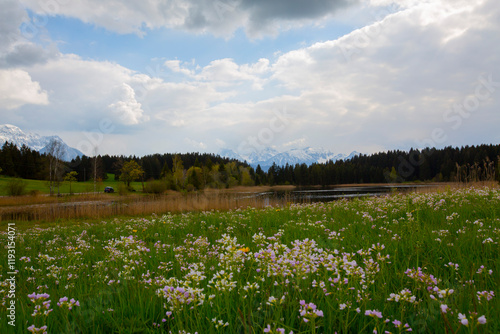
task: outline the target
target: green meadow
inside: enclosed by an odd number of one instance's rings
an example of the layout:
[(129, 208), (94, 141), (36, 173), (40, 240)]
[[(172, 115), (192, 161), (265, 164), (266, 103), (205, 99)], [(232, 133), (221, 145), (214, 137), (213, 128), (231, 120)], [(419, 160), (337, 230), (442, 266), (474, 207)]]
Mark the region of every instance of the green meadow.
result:
[[(25, 179), (21, 179), (25, 184), (25, 194), (27, 195), (35, 193), (40, 194), (48, 194), (50, 193), (48, 181)], [(84, 182), (71, 182), (71, 193), (85, 193), (94, 192), (94, 185), (93, 181), (88, 181)], [(113, 187), (117, 191), (120, 184), (124, 183), (114, 179), (114, 174), (108, 174), (108, 178), (100, 182), (96, 183), (96, 191), (100, 192), (104, 192), (104, 187), (109, 186)], [(7, 188), (9, 183), (14, 179), (7, 176), (0, 176), (0, 196), (8, 196), (9, 194)], [(61, 194), (70, 194), (70, 184), (68, 181), (60, 182), (59, 190)], [(142, 191), (142, 182), (131, 182), (131, 187), (137, 191)], [(55, 190), (57, 194), (57, 187)]]
[[(260, 209), (248, 208), (226, 211), (210, 211), (175, 214), (167, 213), (141, 217), (116, 217), (103, 220), (72, 220), (57, 222), (0, 222), (0, 247), (2, 251), (0, 266), (0, 333), (306, 333), (500, 333), (500, 246), (500, 190), (491, 188), (469, 188), (429, 193), (394, 194), (382, 197), (335, 201), (330, 203), (296, 204)], [(14, 240), (15, 261), (9, 263), (6, 250)], [(17, 285), (12, 291), (9, 278), (13, 276)], [(13, 300), (14, 314), (8, 308)]]

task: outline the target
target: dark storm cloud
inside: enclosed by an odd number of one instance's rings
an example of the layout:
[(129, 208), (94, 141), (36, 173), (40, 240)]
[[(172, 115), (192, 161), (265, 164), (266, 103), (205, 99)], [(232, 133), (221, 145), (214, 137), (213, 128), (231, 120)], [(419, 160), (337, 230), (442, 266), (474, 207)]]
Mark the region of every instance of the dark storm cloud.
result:
[[(296, 24), (310, 23), (332, 15), (340, 9), (359, 3), (360, 0), (205, 0), (171, 0), (167, 1), (147, 0), (138, 1), (134, 0), (76, 0), (71, 2), (71, 6), (63, 5), (46, 8), (40, 0), (23, 0), (23, 4), (35, 13), (42, 15), (60, 15), (78, 18), (85, 22), (89, 22), (119, 33), (135, 33), (141, 36), (147, 34), (146, 28), (152, 29), (163, 27), (178, 29), (184, 29), (196, 32), (208, 32), (217, 35), (231, 36), (236, 29), (243, 28), (248, 34), (259, 36), (269, 33), (278, 33), (282, 28), (287, 29)], [(101, 8), (97, 12), (94, 8)]]
[(189, 1), (189, 10), (184, 22), (184, 27), (191, 30), (206, 30), (213, 31), (217, 33), (229, 33), (239, 27), (244, 27), (249, 34), (254, 35), (258, 35), (268, 32), (271, 25), (274, 29), (281, 23), (285, 22), (288, 24), (309, 22), (329, 16), (341, 9), (359, 3), (359, 0), (313, 0), (309, 1), (297, 0), (218, 0), (216, 1)]
[(16, 1), (7, 0), (2, 5), (2, 9), (0, 12), (0, 68), (10, 68), (26, 66), (31, 66), (37, 64), (43, 63), (58, 54), (56, 46), (50, 46), (46, 48), (38, 44), (33, 43), (29, 38), (34, 36), (33, 30), (28, 31), (19, 27), (29, 26), (29, 18), (24, 8)]
[(7, 0), (2, 2), (0, 13), (0, 52), (22, 36), (19, 31), (19, 26), (27, 17), (26, 13), (17, 1), (11, 0)]
[(248, 8), (251, 12), (251, 19), (255, 22), (265, 22), (269, 20), (279, 19), (290, 20), (296, 20), (320, 18), (333, 13), (339, 9), (344, 8), (359, 2), (356, 0), (312, 0), (308, 1), (298, 0), (275, 0), (271, 1), (267, 0), (243, 0), (241, 5), (244, 10)]
[(189, 11), (189, 13), (185, 20), (185, 25), (188, 29), (192, 29), (196, 30), (205, 28), (209, 26), (210, 25), (204, 13), (203, 7), (199, 6), (195, 6), (197, 7), (191, 7)]
[(58, 53), (57, 50), (48, 50), (39, 45), (31, 43), (21, 43), (13, 46), (9, 52), (2, 56), (0, 56), (0, 68), (5, 68), (29, 66), (44, 63), (51, 58), (53, 58)]

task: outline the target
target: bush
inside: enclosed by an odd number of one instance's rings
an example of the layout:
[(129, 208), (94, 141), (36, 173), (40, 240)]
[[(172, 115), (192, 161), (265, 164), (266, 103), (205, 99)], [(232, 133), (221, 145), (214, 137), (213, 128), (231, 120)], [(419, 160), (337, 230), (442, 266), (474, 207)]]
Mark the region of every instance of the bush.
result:
[(187, 184), (186, 188), (184, 189), (188, 192), (192, 192), (196, 190), (195, 186), (194, 186), (191, 184)]
[(40, 195), (42, 193), (38, 190), (31, 190), (30, 192), (29, 190), (29, 195), (30, 195), (34, 197), (36, 197)]
[(168, 188), (168, 184), (166, 182), (158, 180), (154, 180), (146, 183), (144, 190), (145, 193), (160, 194), (164, 193)]
[(26, 190), (26, 182), (21, 179), (11, 179), (7, 184), (6, 186), (7, 190), (7, 194), (10, 196), (20, 196), (25, 194)]
[(118, 186), (118, 191), (119, 195), (124, 195), (128, 194), (129, 190), (127, 186), (127, 185), (120, 183)]

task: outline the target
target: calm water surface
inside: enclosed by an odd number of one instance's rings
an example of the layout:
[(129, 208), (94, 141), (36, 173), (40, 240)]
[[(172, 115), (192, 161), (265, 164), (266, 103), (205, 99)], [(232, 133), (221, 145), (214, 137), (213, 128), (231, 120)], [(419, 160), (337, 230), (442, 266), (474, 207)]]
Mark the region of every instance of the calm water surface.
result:
[(382, 186), (378, 185), (376, 186), (344, 186), (325, 188), (320, 189), (316, 188), (298, 188), (294, 190), (284, 191), (270, 191), (257, 193), (247, 192), (240, 193), (241, 198), (261, 198), (265, 201), (269, 201), (270, 198), (285, 198), (290, 202), (298, 203), (309, 202), (326, 202), (344, 198), (379, 196), (391, 193), (392, 192), (409, 192), (414, 191), (418, 188), (432, 187), (432, 185), (392, 185)]

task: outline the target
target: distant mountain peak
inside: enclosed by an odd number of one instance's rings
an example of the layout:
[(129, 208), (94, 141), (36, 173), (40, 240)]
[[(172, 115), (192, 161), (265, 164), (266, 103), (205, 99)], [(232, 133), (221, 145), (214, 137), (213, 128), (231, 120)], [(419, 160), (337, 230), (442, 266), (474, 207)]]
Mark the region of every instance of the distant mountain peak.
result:
[(82, 152), (74, 148), (70, 147), (57, 135), (49, 136), (41, 136), (35, 133), (25, 132), (17, 126), (9, 124), (0, 125), (0, 145), (3, 145), (7, 141), (14, 144), (20, 149), (24, 144), (31, 149), (38, 151), (41, 153), (46, 153), (46, 148), (52, 139), (62, 143), (65, 151), (63, 158), (63, 160), (69, 161), (79, 156), (83, 156)]
[(219, 155), (230, 158), (237, 159), (241, 161), (246, 161), (255, 169), (259, 164), (263, 170), (267, 170), (274, 164), (281, 166), (290, 165), (303, 164), (310, 165), (314, 163), (325, 163), (330, 160), (334, 161), (341, 160), (347, 160), (359, 154), (358, 152), (354, 151), (348, 155), (344, 154), (336, 154), (328, 150), (322, 148), (304, 147), (302, 148), (294, 147), (282, 152), (280, 152), (272, 148), (267, 147), (257, 152), (253, 152), (247, 156), (242, 156), (230, 149), (224, 149), (220, 151)]
[(18, 127), (10, 124), (3, 124), (5, 125), (0, 125), (0, 128), (4, 128), (12, 130), (20, 131), (22, 130)]

